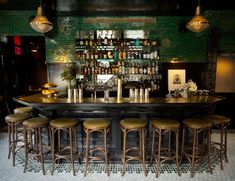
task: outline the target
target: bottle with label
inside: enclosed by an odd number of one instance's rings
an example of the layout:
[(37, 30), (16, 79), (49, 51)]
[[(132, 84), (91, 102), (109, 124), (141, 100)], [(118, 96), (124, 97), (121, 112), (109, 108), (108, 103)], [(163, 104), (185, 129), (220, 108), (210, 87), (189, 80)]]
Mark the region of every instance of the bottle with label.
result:
[(115, 47), (114, 52), (114, 61), (117, 61), (118, 59), (118, 52), (117, 47)]
[(108, 36), (107, 38), (108, 35), (106, 33), (104, 40), (104, 45), (106, 45), (107, 47), (108, 43)]
[(102, 38), (100, 34), (99, 33), (98, 39), (98, 43), (97, 43), (100, 47), (102, 44)]
[(107, 59), (107, 53), (106, 48), (103, 53), (103, 58), (106, 59)]

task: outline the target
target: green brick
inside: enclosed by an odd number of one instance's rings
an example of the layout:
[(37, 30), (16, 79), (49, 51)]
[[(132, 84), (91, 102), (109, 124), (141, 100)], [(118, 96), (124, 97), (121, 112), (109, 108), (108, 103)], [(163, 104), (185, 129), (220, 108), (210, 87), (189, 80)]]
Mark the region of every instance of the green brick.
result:
[[(31, 29), (28, 23), (30, 17), (36, 15), (36, 11), (0, 11), (0, 34), (11, 36), (15, 35), (24, 36), (45, 36), (46, 42), (46, 57), (47, 63), (52, 63), (61, 58), (65, 57), (72, 61), (75, 61), (75, 35), (78, 30), (117, 29), (145, 29), (150, 30), (150, 38), (158, 40), (160, 43), (160, 57), (162, 62), (167, 62), (174, 58), (178, 58), (184, 62), (207, 62), (207, 49), (209, 30), (199, 33), (195, 33), (188, 31), (181, 31), (180, 28), (193, 17), (171, 16), (164, 16), (156, 17), (156, 24), (146, 25), (139, 23), (123, 23), (101, 24), (88, 24), (84, 22), (84, 17), (80, 17), (70, 16), (66, 17), (60, 16), (51, 20), (54, 25), (54, 29), (45, 35), (38, 33)], [(210, 28), (219, 28), (219, 37), (218, 42), (220, 51), (231, 52), (235, 50), (235, 21), (233, 17), (235, 16), (235, 11), (209, 11), (202, 14), (210, 21)]]

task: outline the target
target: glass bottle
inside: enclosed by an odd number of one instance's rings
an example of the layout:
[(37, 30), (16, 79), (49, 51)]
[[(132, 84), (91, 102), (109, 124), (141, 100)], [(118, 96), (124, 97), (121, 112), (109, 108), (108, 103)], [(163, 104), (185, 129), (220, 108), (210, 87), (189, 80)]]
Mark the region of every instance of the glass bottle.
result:
[(108, 43), (108, 39), (107, 35), (108, 37), (107, 33), (104, 38), (104, 45), (106, 45), (107, 47)]

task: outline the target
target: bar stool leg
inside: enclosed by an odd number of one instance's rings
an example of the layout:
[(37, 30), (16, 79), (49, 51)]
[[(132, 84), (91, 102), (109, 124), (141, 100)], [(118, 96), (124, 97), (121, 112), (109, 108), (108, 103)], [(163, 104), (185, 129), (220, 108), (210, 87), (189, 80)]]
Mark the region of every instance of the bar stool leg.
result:
[(222, 161), (223, 157), (222, 158), (223, 155), (223, 148), (224, 138), (223, 137), (224, 133), (224, 129), (222, 124), (221, 127), (221, 132), (220, 145), (220, 160), (221, 170), (223, 170), (223, 159)]
[(14, 123), (13, 122), (11, 126), (12, 128), (12, 152), (13, 162), (13, 166), (15, 166), (15, 156), (16, 142), (16, 129), (14, 128), (16, 128)]
[(224, 133), (225, 131), (225, 137), (224, 150), (225, 154), (224, 152), (225, 156), (225, 161), (228, 162), (227, 151), (227, 125), (226, 125), (225, 129)]
[(24, 140), (25, 146), (24, 144), (25, 158), (24, 173), (26, 172), (28, 160), (28, 141), (27, 134), (27, 130), (24, 125)]
[(151, 155), (149, 163), (149, 166), (151, 166), (153, 158), (154, 158), (154, 152), (155, 138), (155, 134), (156, 130), (154, 128), (153, 131), (153, 135), (152, 144), (151, 151)]
[(208, 164), (210, 173), (212, 174), (211, 160), (211, 129), (209, 129), (208, 132)]
[(176, 164), (178, 175), (181, 176), (181, 174), (179, 168), (179, 131), (180, 130), (176, 129)]
[(161, 160), (160, 161), (161, 157), (160, 159), (161, 151), (161, 140), (162, 136), (161, 138), (162, 133), (162, 129), (160, 129), (158, 135), (159, 133), (158, 145), (158, 149), (157, 162), (157, 166), (156, 177), (158, 177), (159, 172), (160, 168), (160, 164)]
[(192, 156), (191, 171), (191, 177), (193, 177), (194, 173), (195, 161), (195, 157), (196, 147), (195, 149), (196, 145), (196, 141), (197, 133), (197, 129), (193, 129), (193, 146), (192, 150), (193, 148), (192, 152), (193, 150)]
[(44, 176), (45, 174), (44, 163), (43, 152), (42, 137), (42, 128), (38, 128), (39, 143), (40, 147), (39, 150), (40, 148), (40, 159), (42, 170)]
[(54, 145), (55, 140), (54, 136), (55, 132), (54, 131), (54, 127), (51, 127), (51, 140), (52, 154), (52, 168), (51, 175), (53, 175), (55, 163), (55, 143)]
[(85, 164), (84, 177), (85, 177), (87, 173), (87, 169), (89, 161), (90, 146), (90, 133), (89, 129), (86, 129), (86, 153), (85, 160), (86, 158)]
[(185, 127), (183, 127), (182, 134), (182, 141), (181, 148), (181, 152), (180, 165), (181, 163), (183, 158), (184, 152), (185, 136)]
[(145, 165), (145, 148), (144, 137), (145, 135), (144, 134), (144, 130), (142, 127), (141, 132), (141, 145), (142, 151), (141, 149), (142, 160), (142, 164), (145, 177), (146, 176), (147, 176)]
[(9, 124), (8, 122), (8, 144), (9, 150), (8, 155), (8, 159), (10, 159), (11, 152), (12, 148), (12, 144), (11, 146), (12, 142), (12, 129), (10, 125)]
[(126, 167), (125, 163), (126, 165), (126, 159), (125, 161), (126, 157), (126, 140), (127, 134), (126, 136), (127, 132), (126, 134), (126, 128), (123, 128), (123, 133), (124, 131), (123, 138), (123, 152), (122, 156), (123, 154), (122, 161), (122, 175), (123, 177), (126, 170), (125, 165)]
[(108, 175), (109, 176), (110, 176), (108, 164), (107, 151), (107, 129), (106, 128), (102, 131), (104, 131), (104, 139), (105, 153), (105, 161), (106, 171)]
[(69, 134), (70, 144), (70, 152), (71, 160), (73, 175), (75, 176), (74, 164), (73, 149), (73, 144), (72, 133), (72, 129), (70, 126), (69, 130)]

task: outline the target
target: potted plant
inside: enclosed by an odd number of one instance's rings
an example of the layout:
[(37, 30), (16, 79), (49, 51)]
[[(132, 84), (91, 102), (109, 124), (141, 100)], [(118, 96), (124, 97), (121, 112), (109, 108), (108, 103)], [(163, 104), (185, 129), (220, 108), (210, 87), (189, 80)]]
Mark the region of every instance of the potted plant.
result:
[(62, 80), (64, 81), (64, 80), (68, 81), (68, 89), (71, 89), (71, 81), (76, 78), (76, 70), (74, 65), (72, 64), (64, 66), (63, 70), (60, 75)]

